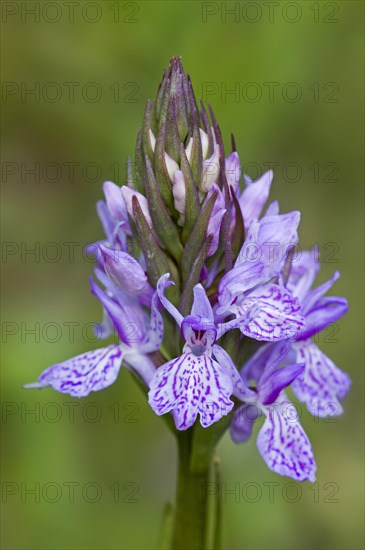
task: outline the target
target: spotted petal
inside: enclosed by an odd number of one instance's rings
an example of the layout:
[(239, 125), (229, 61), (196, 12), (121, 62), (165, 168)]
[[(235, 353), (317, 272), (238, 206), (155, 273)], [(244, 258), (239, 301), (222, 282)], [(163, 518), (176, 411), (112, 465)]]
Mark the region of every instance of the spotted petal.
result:
[(213, 352), (215, 357), (221, 366), (224, 367), (229, 374), (233, 382), (233, 393), (239, 398), (243, 400), (254, 395), (254, 392), (247, 387), (244, 383), (237, 369), (228, 353), (219, 345), (215, 344), (213, 347)]
[(252, 320), (247, 324), (241, 324), (239, 327), (242, 333), (257, 340), (270, 341), (276, 341), (289, 338), (297, 335), (304, 326), (304, 320), (301, 314), (299, 301), (285, 288), (275, 284), (268, 284), (259, 287), (252, 292), (246, 297), (244, 297), (231, 307), (231, 312), (235, 314), (237, 318), (244, 317), (245, 313), (254, 307), (258, 308), (256, 314)]
[(317, 415), (321, 417), (330, 417), (342, 414), (343, 410), (339, 400), (344, 398), (347, 394), (351, 385), (351, 380), (349, 376), (341, 370), (311, 341), (294, 343), (294, 348), (297, 353), (297, 361), (305, 363), (305, 371), (292, 383), (292, 388), (297, 398), (302, 402), (306, 403), (308, 409), (313, 415)]
[(86, 397), (90, 392), (102, 390), (114, 383), (118, 375), (121, 365), (123, 357), (123, 351), (120, 345), (112, 345), (110, 346), (90, 351), (50, 367), (43, 372), (36, 383), (25, 386), (27, 388), (41, 388), (49, 386), (60, 392), (68, 394), (75, 397)]
[(205, 354), (198, 357), (188, 352), (158, 368), (150, 384), (149, 403), (158, 416), (173, 410), (176, 427), (180, 430), (184, 430), (193, 425), (199, 412), (201, 425), (205, 428), (217, 421), (232, 409), (233, 403), (229, 398), (232, 393), (232, 380), (224, 369), (210, 357)]
[(269, 468), (280, 475), (288, 476), (298, 481), (303, 481), (308, 480), (314, 483), (315, 479), (316, 466), (310, 442), (299, 422), (297, 416), (293, 417), (291, 410), (292, 406), (283, 393), (283, 396), (279, 402), (264, 409), (264, 411), (267, 417), (258, 435), (257, 442), (257, 446), (260, 453)]

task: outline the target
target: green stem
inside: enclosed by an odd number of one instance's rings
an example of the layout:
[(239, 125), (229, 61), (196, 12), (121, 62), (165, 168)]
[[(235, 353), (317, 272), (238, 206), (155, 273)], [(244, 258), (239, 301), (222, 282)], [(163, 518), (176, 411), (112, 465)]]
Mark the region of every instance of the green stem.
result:
[(191, 467), (191, 451), (192, 433), (189, 429), (187, 432), (182, 433), (178, 439), (179, 443), (179, 458), (175, 524), (172, 548), (174, 550), (205, 550), (206, 546), (207, 514), (208, 510), (207, 501), (207, 490), (209, 486), (209, 474), (210, 462), (203, 468), (194, 471)]

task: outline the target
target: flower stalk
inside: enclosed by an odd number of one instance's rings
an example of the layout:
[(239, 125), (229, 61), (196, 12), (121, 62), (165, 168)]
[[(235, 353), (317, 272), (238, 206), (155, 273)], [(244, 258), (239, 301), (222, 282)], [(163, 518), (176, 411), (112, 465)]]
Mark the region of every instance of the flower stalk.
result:
[(211, 466), (211, 458), (196, 471), (191, 464), (191, 434), (187, 431), (179, 435), (178, 442), (179, 455), (178, 458), (178, 468), (175, 521), (172, 544), (172, 550), (184, 550), (188, 548), (192, 550), (200, 550), (206, 548), (206, 538), (208, 519), (208, 501), (206, 493), (209, 485), (209, 474)]

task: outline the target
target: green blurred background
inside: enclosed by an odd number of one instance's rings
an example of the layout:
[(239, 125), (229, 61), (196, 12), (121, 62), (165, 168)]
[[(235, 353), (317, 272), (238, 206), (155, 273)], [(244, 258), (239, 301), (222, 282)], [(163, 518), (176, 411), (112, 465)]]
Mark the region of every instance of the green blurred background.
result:
[[(128, 372), (122, 371), (115, 385), (80, 402), (47, 389), (41, 392), (22, 390), (22, 384), (35, 380), (44, 367), (97, 346), (90, 331), (90, 323), (101, 318), (99, 303), (89, 294), (88, 280), (93, 264), (82, 252), (84, 245), (103, 236), (95, 211), (95, 202), (102, 197), (101, 181), (109, 179), (124, 183), (126, 155), (132, 154), (146, 99), (154, 95), (163, 70), (172, 55), (181, 54), (199, 97), (204, 95), (212, 104), (228, 145), (230, 131), (234, 131), (242, 161), (253, 178), (266, 169), (264, 163), (277, 162), (272, 197), (280, 200), (282, 210), (301, 209), (300, 236), (304, 249), (318, 242), (324, 262), (321, 281), (338, 269), (343, 273), (333, 292), (349, 297), (350, 313), (339, 323), (338, 332), (321, 335), (319, 346), (353, 378), (353, 388), (345, 403), (345, 414), (335, 422), (316, 421), (303, 410), (302, 422), (312, 442), (318, 466), (318, 485), (298, 484), (270, 473), (257, 453), (254, 439), (244, 446), (234, 446), (227, 434), (218, 448), (222, 464), (223, 536), (225, 549), (363, 549), (363, 301), (362, 284), (363, 252), (363, 49), (363, 3), (358, 1), (332, 2), (225, 2), (77, 2), (72, 9), (66, 2), (3, 2), (2, 33), (3, 89), (2, 109), (3, 285), (2, 437), (3, 512), (2, 547), (6, 549), (156, 549), (163, 506), (174, 494), (176, 449), (164, 423), (152, 413)], [(38, 4), (36, 15), (26, 12)], [(225, 13), (225, 9), (236, 9), (234, 16)], [(239, 95), (224, 94), (234, 88)]]

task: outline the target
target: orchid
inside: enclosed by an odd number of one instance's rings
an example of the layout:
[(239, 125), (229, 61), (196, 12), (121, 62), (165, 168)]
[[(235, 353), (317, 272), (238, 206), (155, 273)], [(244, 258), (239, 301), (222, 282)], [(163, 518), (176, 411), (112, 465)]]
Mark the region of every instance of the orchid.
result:
[(315, 481), (316, 466), (310, 442), (293, 411), (286, 392), (290, 386), (298, 400), (305, 403), (310, 412), (324, 417), (333, 405), (337, 413), (343, 412), (340, 402), (350, 389), (350, 378), (323, 354), (311, 338), (347, 312), (347, 302), (344, 298), (324, 296), (338, 277), (337, 271), (329, 281), (311, 289), (319, 269), (317, 254), (305, 252), (297, 258), (299, 210), (281, 213), (277, 200), (267, 204), (274, 176), (271, 169), (254, 181), (242, 171), (234, 137), (231, 151), (227, 157), (220, 127), (211, 108), (197, 103), (190, 78), (184, 72), (180, 58), (173, 58), (163, 77), (154, 100), (148, 100), (141, 128), (137, 136), (134, 160), (128, 159), (128, 177), (122, 186), (108, 180), (103, 187), (105, 198), (97, 203), (97, 211), (105, 236), (87, 248), (95, 255), (96, 266), (89, 286), (103, 309), (103, 321), (95, 324), (95, 333), (102, 340), (117, 336), (112, 344), (82, 354), (47, 368), (29, 388), (50, 388), (75, 397), (86, 397), (90, 392), (104, 390), (114, 383), (122, 366), (135, 374), (153, 412), (162, 417), (176, 438), (179, 451), (178, 485), (173, 532), (164, 546), (175, 549), (203, 550), (207, 548), (208, 526), (215, 548), (219, 548), (217, 518), (212, 516), (212, 508), (201, 496), (202, 487), (217, 474), (217, 463), (212, 461), (215, 449), (224, 432), (229, 430), (234, 441), (239, 443), (249, 439), (254, 421), (266, 417), (257, 437), (257, 448), (270, 470), (298, 481)]
[(259, 370), (256, 363), (250, 359), (241, 371), (242, 380), (245, 385), (251, 380), (255, 380), (256, 388), (250, 390), (250, 394), (241, 396), (246, 403), (237, 408), (231, 426), (231, 435), (236, 444), (246, 441), (251, 435), (253, 423), (263, 414), (267, 417), (258, 435), (257, 442), (258, 450), (270, 469), (279, 474), (288, 476), (299, 481), (309, 480), (314, 482), (316, 467), (310, 443), (285, 393), (284, 389), (296, 380), (303, 372), (305, 367), (304, 363), (294, 363), (278, 369), (280, 363), (288, 352), (288, 346), (285, 341), (266, 349), (266, 353), (261, 355)]
[(288, 281), (288, 286), (301, 302), (303, 314), (306, 320), (306, 328), (298, 334), (292, 347), (297, 362), (305, 362), (305, 370), (296, 380), (293, 384), (293, 390), (297, 398), (302, 402), (306, 403), (308, 409), (312, 414), (324, 417), (342, 414), (343, 410), (339, 400), (344, 398), (350, 389), (351, 383), (350, 377), (336, 366), (318, 347), (311, 339), (327, 327), (334, 323), (348, 311), (348, 304), (346, 299), (342, 297), (323, 297), (340, 276), (339, 271), (335, 272), (331, 279), (313, 289), (311, 287), (320, 268), (316, 261), (317, 251), (308, 252), (304, 252), (298, 262), (293, 262)]
[(165, 274), (158, 282), (157, 291), (162, 303), (175, 320), (181, 330), (185, 343), (181, 356), (170, 361), (160, 367), (155, 373), (150, 383), (149, 402), (154, 411), (159, 415), (173, 410), (176, 426), (180, 430), (189, 428), (193, 425), (199, 412), (202, 426), (206, 427), (217, 421), (224, 415), (229, 413), (234, 404), (230, 399), (234, 389), (234, 384), (240, 384), (238, 372), (223, 349), (215, 343), (218, 335), (222, 335), (226, 330), (223, 324), (215, 324), (213, 311), (204, 289), (200, 283), (193, 288), (194, 300), (190, 314), (184, 317), (165, 296), (164, 289), (172, 283), (168, 281), (169, 274)]

